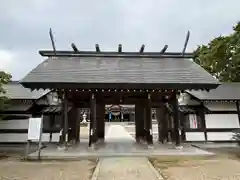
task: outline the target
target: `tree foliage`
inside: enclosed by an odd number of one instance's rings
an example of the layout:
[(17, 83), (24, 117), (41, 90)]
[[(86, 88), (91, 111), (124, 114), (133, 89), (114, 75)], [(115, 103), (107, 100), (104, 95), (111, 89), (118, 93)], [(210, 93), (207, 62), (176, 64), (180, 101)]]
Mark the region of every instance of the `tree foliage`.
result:
[(240, 22), (238, 22), (236, 26), (233, 27), (233, 33), (227, 36), (221, 36), (217, 37), (210, 41), (207, 45), (203, 45), (198, 47), (195, 52), (195, 56), (194, 61), (201, 66), (211, 74), (218, 79), (223, 82), (240, 82)]
[(5, 71), (0, 71), (0, 110), (2, 110), (6, 107), (7, 97), (5, 96), (6, 92), (6, 91), (3, 86), (3, 85), (8, 83), (11, 79), (11, 75), (7, 73), (3, 72)]

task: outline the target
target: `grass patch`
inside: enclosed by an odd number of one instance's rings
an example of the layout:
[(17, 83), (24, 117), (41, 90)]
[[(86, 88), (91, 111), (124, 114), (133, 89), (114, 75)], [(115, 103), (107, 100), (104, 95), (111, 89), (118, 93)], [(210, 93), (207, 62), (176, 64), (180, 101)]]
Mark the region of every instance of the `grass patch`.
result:
[(9, 157), (7, 154), (3, 153), (1, 153), (0, 156), (0, 160), (5, 159)]
[(224, 156), (229, 158), (234, 159), (240, 160), (240, 148), (238, 147), (225, 147), (221, 148), (207, 148), (203, 149), (214, 153), (215, 153), (219, 156)]
[(149, 157), (149, 160), (155, 168), (159, 170), (159, 169), (163, 170), (172, 167), (181, 166), (183, 164), (187, 162), (193, 161), (208, 160), (216, 158), (216, 156), (212, 155), (214, 156), (165, 156)]

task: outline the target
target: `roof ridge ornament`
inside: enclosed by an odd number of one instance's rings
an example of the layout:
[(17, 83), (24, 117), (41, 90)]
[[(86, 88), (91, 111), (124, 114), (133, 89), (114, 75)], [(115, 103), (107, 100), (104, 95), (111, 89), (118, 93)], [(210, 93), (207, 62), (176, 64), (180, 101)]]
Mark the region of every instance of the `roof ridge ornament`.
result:
[(189, 29), (186, 35), (184, 46), (182, 52), (182, 56), (184, 56), (189, 40), (190, 36), (190, 32)]
[(52, 31), (52, 30), (50, 27), (49, 34), (50, 38), (53, 50), (53, 51), (56, 56), (56, 48), (54, 39)]
[(143, 44), (140, 49), (139, 52), (139, 53), (143, 53), (144, 51), (145, 45)]
[(80, 51), (78, 50), (77, 46), (73, 43), (72, 42), (71, 46), (74, 52), (76, 52), (76, 53)]
[(122, 45), (120, 43), (118, 46), (118, 52), (121, 53), (122, 53)]
[(168, 45), (165, 45), (161, 51), (160, 50), (160, 54), (161, 54), (165, 53), (168, 47)]
[(118, 50), (116, 51), (106, 51), (104, 52), (100, 51), (100, 49), (99, 44), (96, 44), (95, 47), (96, 51), (80, 51), (74, 43), (71, 44), (73, 51), (57, 51), (56, 48), (54, 38), (52, 31), (50, 27), (49, 33), (51, 41), (53, 51), (39, 51), (40, 56), (55, 57), (121, 57), (132, 58), (130, 57), (139, 58), (188, 58), (192, 58), (194, 57), (194, 53), (186, 53), (186, 50), (190, 35), (190, 31), (188, 31), (186, 37), (184, 45), (182, 52), (166, 52), (167, 48), (168, 50), (168, 45), (165, 45), (160, 52), (144, 52), (145, 47), (144, 43), (138, 52), (123, 52), (122, 49), (122, 44), (118, 44)]

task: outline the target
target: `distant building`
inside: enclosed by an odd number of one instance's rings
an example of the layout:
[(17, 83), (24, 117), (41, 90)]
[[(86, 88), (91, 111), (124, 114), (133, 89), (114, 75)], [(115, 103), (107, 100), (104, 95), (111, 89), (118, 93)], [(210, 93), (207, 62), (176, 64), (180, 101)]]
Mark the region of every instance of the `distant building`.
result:
[(240, 113), (239, 109), (240, 101), (240, 83), (224, 83), (218, 87), (208, 92), (206, 91), (185, 91), (181, 96), (179, 101), (182, 109), (189, 109), (189, 112), (185, 114), (184, 119), (184, 124), (186, 139), (186, 141), (204, 141), (229, 142), (234, 141), (232, 137), (235, 131), (240, 130)]
[[(57, 94), (48, 90), (36, 90), (32, 91), (29, 89), (25, 88), (18, 82), (15, 81), (3, 86), (6, 91), (5, 97), (6, 95), (9, 99), (7, 107), (4, 111), (0, 112), (2, 119), (0, 122), (0, 143), (25, 143), (27, 140), (28, 126), (29, 118), (36, 116), (41, 116), (43, 113), (43, 109), (44, 109), (50, 106), (54, 106), (58, 104)], [(43, 137), (43, 141), (49, 141), (49, 134), (50, 133), (49, 129), (44, 127), (43, 132), (44, 130)], [(54, 138), (57, 140), (59, 138)]]

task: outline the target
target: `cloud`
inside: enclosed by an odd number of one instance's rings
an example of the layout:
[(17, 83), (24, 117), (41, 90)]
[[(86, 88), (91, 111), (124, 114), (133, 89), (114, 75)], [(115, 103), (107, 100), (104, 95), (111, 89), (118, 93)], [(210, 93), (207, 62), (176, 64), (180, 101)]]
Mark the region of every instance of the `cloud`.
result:
[(189, 51), (193, 50), (197, 45), (206, 43), (214, 37), (231, 32), (232, 27), (240, 18), (240, 12), (238, 8), (240, 5), (240, 0), (221, 1), (213, 0), (186, 0), (182, 1), (176, 0), (118, 0), (107, 0), (103, 1), (95, 0), (50, 0), (24, 0), (20, 1), (12, 0), (2, 0), (0, 8), (0, 49), (15, 55), (11, 62), (12, 67), (11, 70), (15, 79), (19, 79), (43, 60), (38, 54), (38, 50), (43, 49), (50, 49), (51, 45), (48, 34), (49, 28), (52, 27), (56, 41), (57, 49), (70, 49), (70, 45), (73, 41), (80, 49), (84, 49), (93, 50), (94, 44), (99, 43), (102, 50), (116, 50), (118, 44), (122, 43), (124, 51), (134, 51), (139, 50), (141, 44), (146, 44), (146, 51), (158, 51), (167, 43), (170, 51), (181, 51), (187, 30), (191, 30), (191, 35), (188, 47)]

